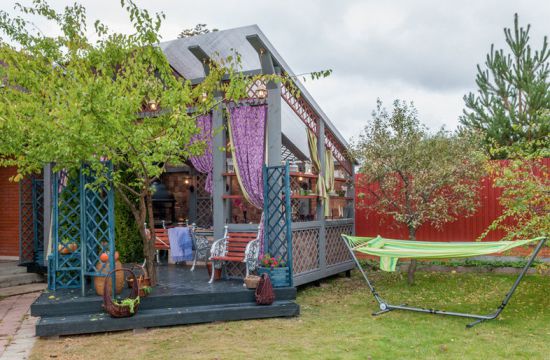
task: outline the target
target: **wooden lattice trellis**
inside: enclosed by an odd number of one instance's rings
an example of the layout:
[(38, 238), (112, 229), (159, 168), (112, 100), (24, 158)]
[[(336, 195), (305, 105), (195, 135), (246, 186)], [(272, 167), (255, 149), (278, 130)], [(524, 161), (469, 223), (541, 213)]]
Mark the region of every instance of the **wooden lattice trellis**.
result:
[(264, 232), (265, 241), (264, 246), (264, 252), (269, 254), (274, 257), (280, 257), (286, 263), (289, 268), (289, 276), (287, 285), (292, 287), (293, 267), (291, 219), (290, 178), (289, 164), (288, 160), (284, 166), (264, 166), (263, 174), (264, 184), (264, 217), (265, 219)]
[[(296, 97), (286, 86), (282, 86), (281, 96), (295, 113), (304, 123), (307, 127), (315, 133), (317, 133), (317, 125), (320, 119), (316, 112), (308, 102), (302, 97)], [(325, 146), (330, 149), (335, 158), (350, 175), (352, 172), (347, 150), (336, 138), (336, 137), (328, 127), (325, 127)]]
[(328, 266), (352, 260), (348, 250), (345, 245), (341, 238), (341, 234), (347, 234), (351, 235), (353, 230), (353, 224), (342, 224), (340, 225), (326, 226), (326, 261)]
[(294, 275), (296, 275), (319, 268), (319, 228), (311, 228), (309, 229), (299, 229), (293, 230), (293, 242), (292, 246), (293, 258), (293, 265)]
[(213, 220), (212, 199), (211, 194), (205, 190), (205, 186), (207, 175), (205, 174), (198, 174), (197, 176), (196, 189), (197, 193), (196, 214), (196, 220), (195, 222), (198, 227), (206, 228), (210, 228), (213, 224)]
[[(79, 175), (77, 171), (70, 175), (57, 173), (53, 174), (52, 210), (53, 216), (52, 231), (53, 251), (48, 260), (48, 285), (51, 290), (62, 288), (81, 288), (85, 292), (85, 286), (84, 276), (105, 276), (107, 272), (105, 267), (114, 268), (115, 264), (114, 255), (115, 251), (114, 240), (114, 192), (112, 186), (89, 187), (95, 181), (90, 169), (82, 168)], [(104, 252), (110, 254), (108, 264), (100, 261), (99, 257)]]

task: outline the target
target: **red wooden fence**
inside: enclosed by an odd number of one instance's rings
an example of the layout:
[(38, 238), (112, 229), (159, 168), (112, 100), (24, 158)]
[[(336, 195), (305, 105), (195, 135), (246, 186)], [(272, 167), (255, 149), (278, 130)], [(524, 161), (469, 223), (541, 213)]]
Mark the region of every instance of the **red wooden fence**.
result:
[[(502, 209), (498, 200), (503, 190), (492, 185), (492, 179), (487, 178), (482, 180), (482, 187), (480, 191), (480, 198), (481, 204), (476, 213), (472, 216), (460, 218), (453, 222), (445, 224), (439, 230), (429, 225), (424, 225), (419, 228), (416, 234), (417, 240), (432, 241), (475, 241), (487, 228), (496, 218), (502, 214)], [(375, 236), (380, 235), (384, 237), (398, 239), (408, 239), (408, 232), (406, 227), (396, 225), (391, 216), (384, 216), (374, 212), (369, 212), (357, 206), (356, 211), (356, 234), (359, 236)], [(502, 231), (491, 231), (486, 238), (487, 241), (493, 241), (500, 240), (504, 235)], [(356, 198), (359, 193), (365, 192), (364, 186), (364, 182), (360, 181), (361, 174), (358, 174), (356, 180)], [(543, 160), (545, 169), (550, 168), (550, 157)], [(529, 253), (528, 249), (520, 249), (515, 254)], [(546, 248), (543, 255), (550, 255), (550, 249)], [(356, 200), (356, 205), (360, 202)]]

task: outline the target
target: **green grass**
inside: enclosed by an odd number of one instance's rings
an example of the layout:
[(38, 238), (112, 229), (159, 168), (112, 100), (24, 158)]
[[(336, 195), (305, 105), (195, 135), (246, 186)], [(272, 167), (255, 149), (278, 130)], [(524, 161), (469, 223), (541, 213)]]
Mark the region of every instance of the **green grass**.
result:
[[(468, 319), (396, 311), (373, 318), (370, 313), (378, 308), (359, 275), (355, 271), (352, 278), (336, 277), (323, 282), (321, 287), (309, 287), (299, 291), (298, 301), (301, 306), (301, 314), (298, 318), (258, 320), (208, 324), (157, 329), (138, 335), (128, 332), (37, 341), (31, 359), (48, 359), (52, 356), (74, 359), (178, 359), (375, 359), (550, 359), (550, 277), (535, 275), (527, 276), (499, 320), (483, 323), (470, 330), (465, 329)], [(466, 312), (490, 312), (496, 308), (513, 282), (514, 276), (501, 275), (417, 273), (417, 285), (410, 288), (399, 274), (377, 273), (373, 276), (377, 288), (390, 303), (403, 303)]]

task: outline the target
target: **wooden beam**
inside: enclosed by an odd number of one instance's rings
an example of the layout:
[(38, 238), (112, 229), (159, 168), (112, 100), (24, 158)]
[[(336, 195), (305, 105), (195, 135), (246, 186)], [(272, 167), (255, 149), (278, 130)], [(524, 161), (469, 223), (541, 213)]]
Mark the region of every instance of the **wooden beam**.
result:
[[(273, 81), (269, 81), (266, 85), (268, 91), (267, 102), (268, 107), (266, 136), (267, 138), (267, 166), (276, 166), (281, 165), (282, 140), (281, 115), (281, 85)], [(246, 37), (247, 41), (254, 47), (258, 54), (263, 74), (276, 74), (277, 70), (271, 54), (261, 40), (258, 35), (251, 35)]]
[(210, 70), (209, 66), (210, 58), (199, 45), (188, 46), (188, 50), (202, 63), (205, 75), (206, 76), (210, 75), (209, 74)]

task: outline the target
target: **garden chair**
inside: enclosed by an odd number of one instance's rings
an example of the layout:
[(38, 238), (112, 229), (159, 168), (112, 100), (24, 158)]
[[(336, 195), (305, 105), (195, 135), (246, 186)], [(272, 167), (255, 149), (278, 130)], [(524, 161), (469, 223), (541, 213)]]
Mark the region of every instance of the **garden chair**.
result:
[(193, 259), (193, 263), (190, 271), (194, 271), (196, 264), (197, 260), (201, 260), (202, 259), (206, 262), (209, 258), (209, 251), (211, 246), (208, 237), (212, 236), (212, 232), (208, 231), (198, 231), (195, 223), (193, 223), (191, 227), (191, 231), (193, 242), (194, 255)]
[(214, 282), (215, 268), (220, 267), (229, 262), (246, 263), (246, 277), (256, 268), (259, 256), (260, 240), (259, 236), (260, 232), (228, 232), (228, 226), (225, 226), (225, 230), (224, 237), (212, 243), (210, 260), (212, 261), (212, 268), (211, 277), (209, 283)]

